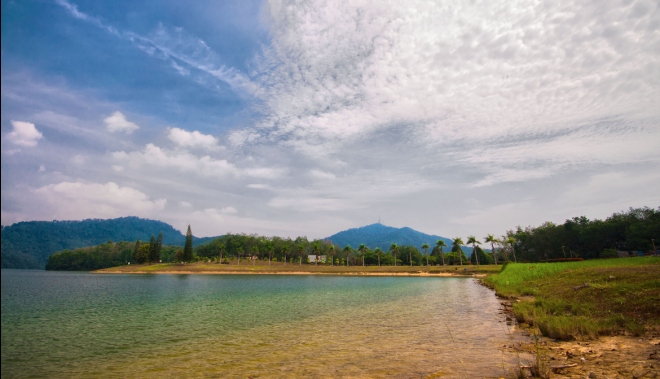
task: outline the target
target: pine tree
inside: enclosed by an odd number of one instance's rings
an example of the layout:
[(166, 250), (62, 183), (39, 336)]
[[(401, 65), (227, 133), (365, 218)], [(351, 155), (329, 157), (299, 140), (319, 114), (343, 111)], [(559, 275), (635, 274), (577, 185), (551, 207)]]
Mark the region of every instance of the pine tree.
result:
[(133, 256), (133, 260), (134, 259), (136, 263), (141, 263), (140, 250), (140, 240), (138, 239), (135, 244)]
[(159, 235), (156, 242), (156, 250), (154, 256), (154, 261), (156, 262), (160, 262), (161, 258), (162, 240), (163, 239), (162, 230), (159, 234)]
[(157, 246), (155, 237), (152, 233), (149, 244), (149, 252), (148, 261), (150, 265), (154, 260), (155, 255)]
[(187, 229), (185, 242), (183, 254), (183, 258), (182, 256), (184, 262), (189, 262), (192, 260), (193, 256), (193, 247), (192, 234), (190, 225), (188, 225), (188, 229)]

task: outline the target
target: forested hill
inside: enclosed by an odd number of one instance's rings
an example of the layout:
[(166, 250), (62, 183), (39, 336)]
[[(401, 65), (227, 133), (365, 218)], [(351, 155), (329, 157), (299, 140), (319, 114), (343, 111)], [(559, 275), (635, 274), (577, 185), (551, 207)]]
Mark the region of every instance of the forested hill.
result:
[[(422, 244), (427, 243), (432, 249), (437, 240), (443, 239), (448, 247), (453, 245), (451, 239), (435, 235), (429, 235), (415, 230), (408, 227), (398, 228), (390, 227), (379, 223), (346, 230), (335, 234), (326, 238), (335, 244), (341, 246), (351, 245), (351, 247), (356, 248), (361, 244), (365, 244), (369, 248), (374, 249), (378, 247), (387, 252), (393, 242), (401, 246), (407, 245), (411, 245), (421, 250)], [(467, 249), (463, 248), (466, 254), (471, 254), (471, 248)]]
[[(131, 217), (125, 217), (114, 219), (91, 219), (80, 221), (38, 221), (22, 222), (3, 227), (1, 234), (1, 268), (44, 269), (49, 256), (58, 251), (102, 244), (110, 240), (117, 242), (122, 241), (134, 241), (138, 239), (148, 242), (152, 234), (156, 236), (162, 231), (164, 245), (184, 245), (185, 236), (170, 225), (160, 221)], [(194, 238), (195, 245), (211, 241), (214, 237)]]

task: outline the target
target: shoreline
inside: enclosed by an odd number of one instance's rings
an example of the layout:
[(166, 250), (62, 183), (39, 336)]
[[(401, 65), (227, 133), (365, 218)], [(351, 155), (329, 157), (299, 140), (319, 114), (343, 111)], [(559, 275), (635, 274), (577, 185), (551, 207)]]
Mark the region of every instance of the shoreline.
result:
[(239, 271), (202, 271), (180, 270), (154, 271), (113, 271), (103, 269), (92, 271), (90, 273), (99, 274), (158, 274), (181, 275), (194, 275), (198, 274), (203, 275), (318, 275), (341, 276), (395, 276), (418, 277), (452, 277), (475, 278), (483, 278), (487, 275), (480, 273), (470, 274), (455, 274), (447, 272), (438, 273), (418, 272), (412, 272), (408, 273), (404, 272), (324, 272), (302, 271), (263, 271), (259, 272)]

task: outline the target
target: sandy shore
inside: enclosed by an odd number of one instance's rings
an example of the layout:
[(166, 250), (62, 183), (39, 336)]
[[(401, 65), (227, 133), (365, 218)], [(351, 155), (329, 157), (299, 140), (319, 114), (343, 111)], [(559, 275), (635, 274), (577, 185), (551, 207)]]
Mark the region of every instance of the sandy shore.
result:
[[(524, 324), (518, 327), (514, 333), (520, 333), (529, 337), (528, 342), (518, 343), (503, 346), (503, 348), (519, 356), (521, 366), (528, 366), (535, 363), (537, 354), (540, 360), (542, 367), (547, 373), (549, 379), (604, 379), (643, 378), (660, 378), (660, 330), (656, 328), (647, 331), (646, 335), (637, 337), (630, 335), (602, 336), (594, 340), (576, 341), (560, 341), (544, 337), (538, 338), (538, 353), (537, 346), (532, 334), (539, 335), (539, 331)], [(502, 300), (503, 312), (509, 322), (515, 322), (510, 300)]]

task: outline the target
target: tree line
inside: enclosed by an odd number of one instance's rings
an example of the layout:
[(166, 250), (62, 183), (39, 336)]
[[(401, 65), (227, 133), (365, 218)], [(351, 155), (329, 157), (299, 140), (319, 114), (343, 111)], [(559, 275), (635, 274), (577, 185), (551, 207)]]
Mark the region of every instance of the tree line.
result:
[(644, 207), (642, 208), (631, 208), (627, 211), (614, 214), (604, 220), (595, 219), (591, 220), (584, 216), (568, 219), (562, 224), (547, 222), (537, 227), (516, 228), (508, 231), (502, 239), (502, 249), (519, 260), (534, 262), (544, 260), (571, 258), (579, 258), (588, 259), (617, 257), (617, 251), (648, 253), (657, 249), (660, 238), (660, 207), (656, 209)]
[[(590, 220), (583, 216), (570, 219), (561, 224), (547, 222), (537, 227), (516, 227), (499, 238), (489, 234), (483, 240), (483, 244), (490, 247), (490, 253), (481, 249), (482, 242), (474, 236), (468, 236), (465, 242), (460, 236), (453, 239), (450, 247), (441, 239), (430, 245), (426, 243), (421, 246), (421, 252), (416, 246), (392, 243), (387, 251), (380, 248), (371, 249), (363, 243), (356, 247), (335, 245), (331, 241), (318, 239), (309, 240), (305, 237), (287, 238), (240, 234), (228, 234), (214, 239), (210, 242), (193, 248), (193, 239), (190, 224), (187, 229), (184, 246), (162, 246), (162, 232), (145, 244), (139, 240), (132, 242), (107, 243), (93, 247), (62, 251), (50, 256), (46, 269), (91, 270), (131, 263), (192, 262), (200, 260), (215, 261), (219, 263), (254, 264), (256, 260), (289, 264), (364, 265), (404, 265), (417, 266), (430, 265), (496, 264), (512, 261), (538, 261), (568, 258), (580, 258), (587, 259), (616, 257), (618, 251), (651, 251), (656, 249), (655, 241), (660, 241), (660, 209), (645, 208), (631, 208), (626, 212), (616, 213), (604, 220)], [(473, 250), (466, 255), (464, 246), (471, 246)]]

